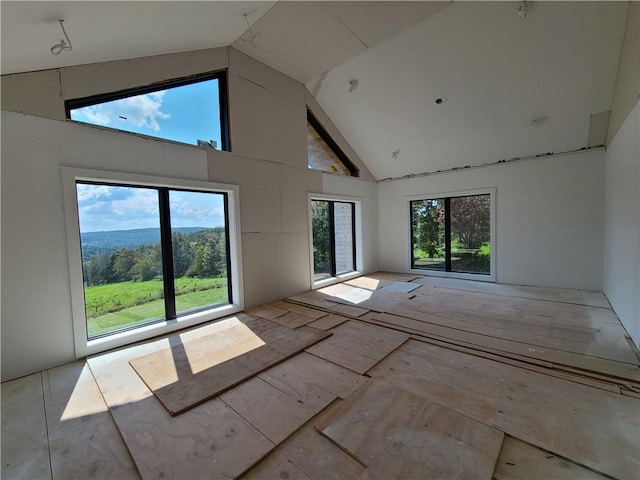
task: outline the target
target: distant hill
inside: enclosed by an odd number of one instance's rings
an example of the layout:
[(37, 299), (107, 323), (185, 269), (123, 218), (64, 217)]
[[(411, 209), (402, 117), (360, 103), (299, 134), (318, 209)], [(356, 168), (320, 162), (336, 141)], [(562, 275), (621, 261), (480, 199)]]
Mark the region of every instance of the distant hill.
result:
[[(142, 245), (149, 244), (157, 244), (160, 240), (160, 232), (159, 228), (141, 228), (141, 229), (89, 232), (81, 233), (81, 239), (83, 250), (88, 250), (94, 253), (121, 248), (136, 248)], [(184, 227), (171, 229), (183, 234), (187, 234), (204, 230), (210, 230), (206, 227)]]

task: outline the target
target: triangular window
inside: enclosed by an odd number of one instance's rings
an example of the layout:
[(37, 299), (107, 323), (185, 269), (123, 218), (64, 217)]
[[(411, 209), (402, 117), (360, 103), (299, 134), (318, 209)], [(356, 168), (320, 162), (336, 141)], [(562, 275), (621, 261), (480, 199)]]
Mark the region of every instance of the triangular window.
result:
[(330, 136), (310, 111), (307, 111), (307, 131), (308, 153), (308, 168), (314, 169), (336, 174), (358, 177), (359, 171)]

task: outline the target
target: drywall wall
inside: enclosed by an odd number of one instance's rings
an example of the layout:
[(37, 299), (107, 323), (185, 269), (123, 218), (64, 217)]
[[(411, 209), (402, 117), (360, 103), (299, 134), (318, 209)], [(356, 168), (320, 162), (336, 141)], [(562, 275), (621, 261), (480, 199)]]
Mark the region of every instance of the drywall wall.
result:
[(380, 269), (395, 271), (409, 271), (409, 197), (427, 194), (440, 194), (496, 187), (496, 236), (493, 247), (496, 257), (496, 281), (503, 283), (602, 290), (604, 190), (602, 179), (604, 174), (604, 151), (597, 150), (577, 154), (542, 158), (396, 181), (381, 183), (378, 188)]
[(640, 186), (640, 101), (634, 107), (607, 148), (605, 159), (605, 202), (604, 291), (612, 306), (636, 345), (640, 346)]
[[(248, 307), (298, 293), (311, 287), (307, 198), (308, 192), (323, 192), (323, 173), (307, 168), (306, 135), (306, 92), (304, 86), (238, 52), (226, 49), (166, 56), (166, 70), (158, 57), (67, 68), (59, 72), (15, 75), (2, 84), (3, 100), (12, 99), (2, 113), (2, 381), (74, 360), (74, 350), (66, 236), (60, 166), (65, 166), (239, 184), (245, 306)], [(228, 67), (231, 145), (233, 153), (215, 151), (58, 119), (66, 98), (95, 94), (202, 72), (204, 64), (210, 70)], [(374, 198), (366, 203), (364, 215), (376, 217), (375, 202)], [(376, 225), (368, 221), (365, 237), (377, 239)], [(367, 257), (374, 259), (378, 244), (369, 241)], [(372, 178), (359, 158), (354, 160), (364, 174)], [(375, 195), (376, 184), (370, 183), (367, 195)], [(30, 96), (30, 92), (43, 86), (45, 91)], [(336, 138), (341, 147), (349, 148), (342, 138)]]
[(2, 380), (23, 375), (75, 359), (72, 323), (66, 231), (60, 166), (68, 166), (207, 181), (206, 153), (199, 149), (67, 122), (57, 121), (2, 111), (2, 287)]
[(607, 145), (610, 143), (640, 98), (640, 1), (630, 1), (624, 40), (617, 77), (607, 135)]

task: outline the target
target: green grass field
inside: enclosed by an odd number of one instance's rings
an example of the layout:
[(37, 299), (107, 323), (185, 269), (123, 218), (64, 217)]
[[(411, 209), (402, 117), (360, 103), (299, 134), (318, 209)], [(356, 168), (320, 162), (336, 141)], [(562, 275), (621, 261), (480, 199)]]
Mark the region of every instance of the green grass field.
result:
[[(92, 337), (124, 328), (164, 318), (164, 307), (162, 282), (158, 280), (143, 282), (125, 282), (89, 287), (85, 287), (85, 301), (87, 308), (87, 319), (88, 337)], [(210, 278), (206, 279), (190, 278), (181, 278), (176, 280), (176, 309), (178, 313), (214, 304), (227, 302), (227, 283), (225, 278)]]

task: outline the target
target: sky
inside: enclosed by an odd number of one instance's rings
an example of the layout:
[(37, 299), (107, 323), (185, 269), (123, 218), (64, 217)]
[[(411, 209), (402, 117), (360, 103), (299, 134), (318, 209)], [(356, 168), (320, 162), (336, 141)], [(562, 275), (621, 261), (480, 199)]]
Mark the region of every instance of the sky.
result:
[[(147, 188), (83, 184), (78, 182), (77, 191), (80, 229), (81, 233), (100, 231), (125, 230), (143, 228), (159, 228), (158, 192), (154, 189)], [(203, 227), (210, 228), (224, 225), (224, 199), (223, 194), (203, 192), (188, 192), (170, 190), (171, 228), (190, 227)]]
[(197, 144), (197, 140), (217, 141), (217, 149), (221, 149), (220, 114), (218, 80), (214, 79), (197, 83), (99, 104), (71, 110), (71, 119), (87, 123), (109, 127), (190, 144)]

